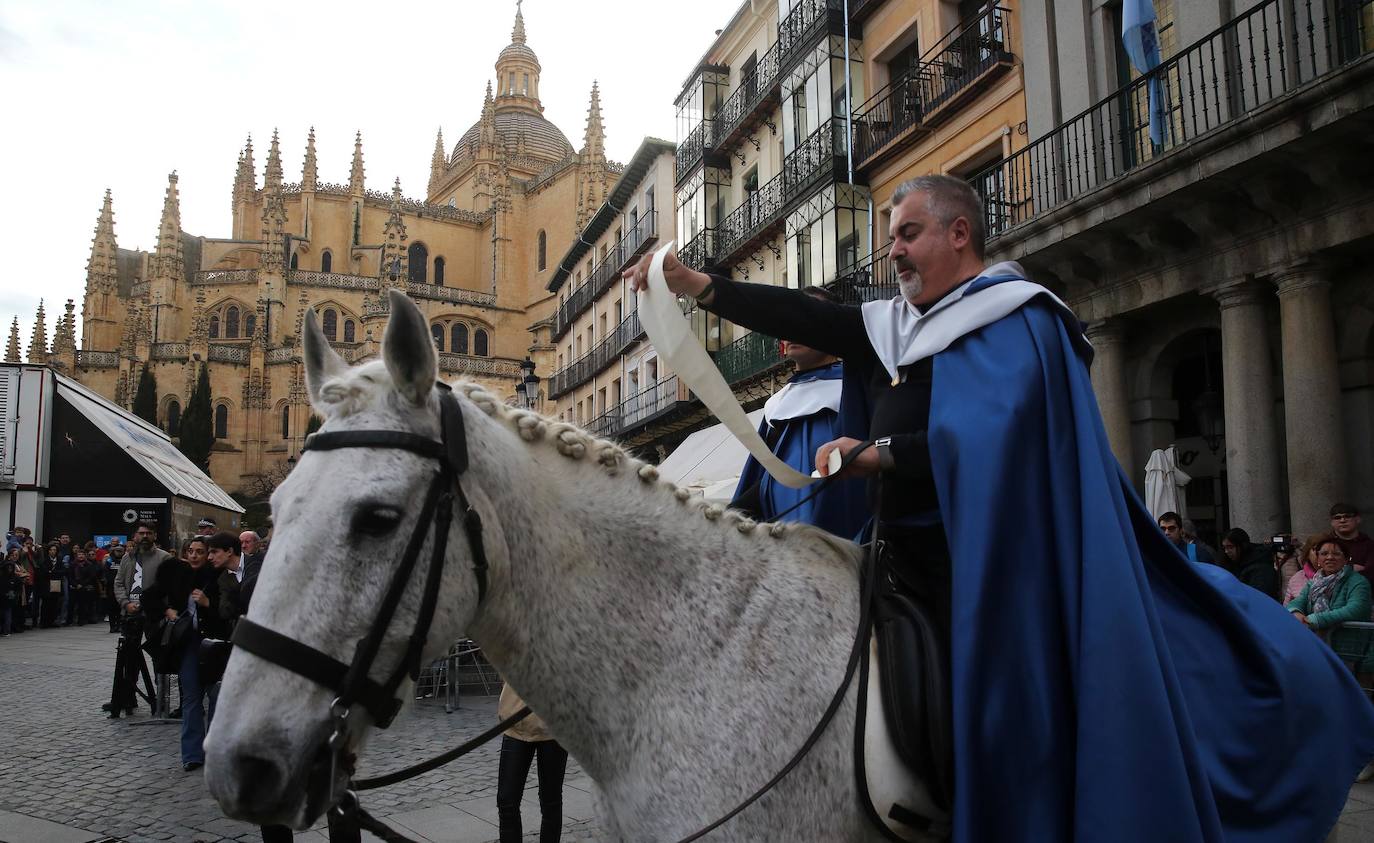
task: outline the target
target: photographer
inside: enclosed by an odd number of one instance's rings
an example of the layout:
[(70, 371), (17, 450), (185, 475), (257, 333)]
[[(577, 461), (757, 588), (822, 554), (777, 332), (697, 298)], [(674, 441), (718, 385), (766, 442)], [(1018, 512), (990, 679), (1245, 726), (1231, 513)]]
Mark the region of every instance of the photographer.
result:
[(137, 680), (142, 670), (146, 670), (140, 647), (145, 628), (145, 618), (142, 608), (142, 592), (155, 584), (159, 569), (172, 555), (156, 547), (157, 523), (150, 521), (141, 521), (136, 529), (131, 550), (124, 554), (114, 579), (113, 590), (122, 615), (115, 680), (111, 700), (107, 709), (111, 719), (118, 719), (120, 712), (131, 713), (135, 702)]

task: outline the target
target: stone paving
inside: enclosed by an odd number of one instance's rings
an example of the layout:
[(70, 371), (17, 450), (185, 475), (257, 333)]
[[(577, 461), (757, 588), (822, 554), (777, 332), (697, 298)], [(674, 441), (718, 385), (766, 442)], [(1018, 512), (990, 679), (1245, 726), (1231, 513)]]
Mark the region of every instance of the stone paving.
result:
[[(109, 697), (116, 637), (97, 626), (36, 631), (0, 639), (0, 703), (8, 752), (0, 766), (0, 843), (63, 843), (261, 840), (255, 827), (224, 818), (204, 789), (201, 773), (180, 770), (176, 725), (133, 725), (147, 718), (146, 707), (129, 720), (107, 721), (99, 708)], [(443, 768), (394, 787), (363, 795), (368, 811), (416, 839), (438, 843), (484, 843), (496, 840), (495, 788), (498, 750), (495, 742)], [(463, 697), (461, 709), (447, 715), (439, 702), (423, 701), (407, 709), (390, 730), (373, 735), (359, 773), (365, 777), (412, 764), (474, 736), (495, 721), (495, 697)], [(571, 760), (564, 792), (564, 842), (600, 840), (591, 784)], [(1356, 784), (1331, 842), (1374, 841), (1374, 784)], [(527, 840), (537, 840), (538, 798), (532, 788), (522, 804)], [(295, 837), (317, 843), (328, 840), (322, 825)]]
[[(145, 706), (132, 718), (110, 721), (99, 708), (109, 700), (116, 636), (96, 626), (35, 631), (0, 639), (0, 711), (4, 712), (7, 753), (0, 767), (0, 840), (4, 843), (46, 843), (51, 837), (39, 823), (24, 837), (14, 836), (15, 815), (92, 832), (83, 839), (113, 838), (131, 843), (158, 841), (260, 841), (256, 827), (223, 817), (203, 786), (202, 773), (180, 770), (177, 725), (134, 725), (149, 716)], [(481, 843), (497, 840), (495, 797), (498, 741), (464, 758), (405, 783), (363, 795), (363, 803), (373, 815), (424, 841)], [(370, 776), (415, 763), (473, 737), (495, 722), (495, 697), (463, 697), (459, 710), (447, 715), (441, 702), (423, 701), (407, 709), (388, 731), (373, 734), (358, 775)], [(570, 760), (564, 793), (565, 841), (598, 840), (590, 782)], [(538, 831), (538, 807), (532, 770), (523, 809), (526, 832)], [(326, 841), (322, 826), (297, 836), (297, 840)]]

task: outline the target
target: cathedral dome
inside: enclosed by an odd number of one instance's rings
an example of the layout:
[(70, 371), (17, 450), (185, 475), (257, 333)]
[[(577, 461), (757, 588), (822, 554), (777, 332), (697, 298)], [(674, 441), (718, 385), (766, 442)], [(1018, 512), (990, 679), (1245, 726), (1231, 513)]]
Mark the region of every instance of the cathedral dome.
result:
[[(513, 148), (522, 134), (526, 151), (531, 156), (553, 163), (563, 162), (576, 151), (561, 130), (540, 115), (524, 111), (506, 111), (497, 109), (493, 115), (499, 143)], [(481, 125), (480, 121), (472, 125), (457, 143), (455, 154), (457, 159), (474, 156), (478, 147)]]

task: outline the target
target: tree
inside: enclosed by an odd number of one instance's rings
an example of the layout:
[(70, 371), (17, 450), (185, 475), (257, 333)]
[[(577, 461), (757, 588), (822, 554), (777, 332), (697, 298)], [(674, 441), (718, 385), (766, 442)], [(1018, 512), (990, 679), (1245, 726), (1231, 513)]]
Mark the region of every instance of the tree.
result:
[(202, 470), (208, 472), (210, 452), (214, 441), (213, 428), (213, 416), (207, 367), (201, 363), (199, 375), (194, 389), (182, 415), (179, 444), (179, 448), (188, 459)]
[(140, 374), (133, 402), (132, 410), (135, 415), (156, 426), (158, 422), (157, 417), (157, 408), (156, 381), (154, 375), (145, 362)]
[(319, 430), (322, 424), (320, 417), (312, 412), (308, 421), (305, 433), (306, 437)]

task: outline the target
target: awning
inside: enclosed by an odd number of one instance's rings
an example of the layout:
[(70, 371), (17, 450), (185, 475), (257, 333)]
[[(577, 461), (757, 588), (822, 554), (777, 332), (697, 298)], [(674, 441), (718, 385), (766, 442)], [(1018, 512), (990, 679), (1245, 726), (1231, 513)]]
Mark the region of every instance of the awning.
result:
[[(731, 435), (723, 424), (716, 424), (688, 436), (659, 466), (659, 476), (683, 487), (702, 492), (707, 500), (728, 503), (731, 499), (748, 455), (744, 445)], [(763, 412), (761, 408), (747, 415), (754, 426), (761, 423)]]
[(58, 395), (126, 452), (171, 494), (236, 512), (244, 512), (243, 508), (182, 454), (163, 431), (126, 411), (78, 383), (61, 375), (56, 375)]

